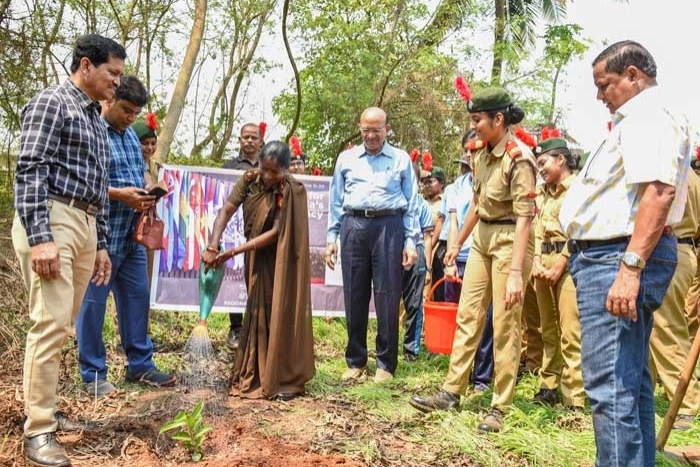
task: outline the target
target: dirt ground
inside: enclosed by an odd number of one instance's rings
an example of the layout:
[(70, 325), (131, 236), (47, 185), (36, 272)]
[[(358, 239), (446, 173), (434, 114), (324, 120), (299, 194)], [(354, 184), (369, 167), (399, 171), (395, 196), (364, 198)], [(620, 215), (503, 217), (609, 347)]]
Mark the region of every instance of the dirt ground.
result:
[[(369, 414), (352, 402), (333, 395), (306, 396), (288, 402), (252, 401), (228, 396), (226, 389), (216, 391), (207, 389), (194, 394), (179, 386), (171, 389), (145, 389), (136, 385), (126, 385), (113, 397), (96, 402), (84, 392), (76, 380), (77, 348), (71, 339), (64, 347), (60, 375), (58, 408), (71, 418), (95, 421), (95, 429), (81, 432), (59, 433), (74, 466), (107, 467), (161, 467), (196, 465), (204, 467), (331, 467), (390, 466), (413, 467), (433, 466), (448, 467), (476, 467), (474, 463), (462, 454), (447, 455), (434, 446), (409, 439), (405, 430)], [(0, 369), (0, 466), (26, 467), (22, 449), (23, 399), (22, 395), (23, 337), (28, 325), (25, 313), (26, 296), (17, 265), (7, 241), (0, 241)], [(203, 459), (196, 463), (191, 461), (189, 452), (172, 440), (171, 433), (159, 434), (159, 429), (182, 409), (190, 410), (198, 400), (205, 400), (204, 423), (213, 427), (203, 444)], [(123, 381), (124, 356), (108, 348), (111, 381)], [(233, 355), (220, 355), (214, 359), (218, 368), (215, 373), (227, 378)], [(227, 387), (218, 380), (218, 387)]]
[[(158, 429), (181, 409), (190, 409), (203, 394), (189, 395), (181, 388), (144, 390), (136, 386), (120, 390), (116, 396), (95, 402), (76, 386), (62, 378), (59, 407), (73, 419), (94, 420), (98, 427), (88, 431), (59, 434), (75, 466), (144, 467), (160, 467), (194, 465), (210, 467), (323, 467), (399, 466), (474, 466), (468, 459), (458, 457), (447, 459), (427, 446), (405, 439), (401, 430), (368, 416), (349, 402), (331, 397), (305, 397), (287, 402), (254, 401), (210, 393), (205, 402), (205, 423), (214, 426), (203, 445), (204, 457), (197, 464), (191, 461), (190, 454), (167, 435), (160, 435)], [(2, 361), (8, 363), (0, 367), (0, 432), (3, 436), (0, 446), (0, 466), (26, 467), (22, 449), (21, 357), (5, 355)], [(64, 357), (65, 364), (62, 373), (74, 360), (74, 350), (69, 350)], [(371, 444), (374, 454), (368, 457), (363, 448)]]

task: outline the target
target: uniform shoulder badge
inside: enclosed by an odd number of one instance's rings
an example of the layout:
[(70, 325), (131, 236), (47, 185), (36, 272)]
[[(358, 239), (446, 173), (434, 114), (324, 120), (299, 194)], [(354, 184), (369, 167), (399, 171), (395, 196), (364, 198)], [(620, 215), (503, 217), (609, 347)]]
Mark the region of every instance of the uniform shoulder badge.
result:
[(522, 155), (522, 151), (515, 141), (511, 140), (509, 140), (506, 144), (505, 148), (511, 159), (514, 159), (519, 156)]
[(468, 148), (470, 151), (474, 151), (485, 148), (486, 146), (486, 142), (477, 139), (473, 139), (468, 142)]
[(257, 175), (259, 171), (258, 169), (252, 169), (247, 171), (246, 171), (244, 175), (246, 181), (250, 181), (254, 179)]

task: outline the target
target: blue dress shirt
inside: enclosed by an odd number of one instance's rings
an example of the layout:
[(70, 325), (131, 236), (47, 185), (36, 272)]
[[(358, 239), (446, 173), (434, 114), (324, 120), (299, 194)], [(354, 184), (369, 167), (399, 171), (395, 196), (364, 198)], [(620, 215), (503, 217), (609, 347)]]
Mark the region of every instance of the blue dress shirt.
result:
[(347, 209), (363, 209), (376, 210), (399, 209), (403, 210), (404, 240), (404, 248), (415, 249), (415, 244), (420, 232), (419, 223), (419, 215), (416, 201), (419, 196), (416, 178), (409, 156), (405, 151), (393, 147), (385, 142), (381, 152), (374, 156), (367, 153), (364, 145), (351, 148), (343, 152), (338, 156), (330, 189), (330, 207), (327, 239), (328, 243), (335, 243), (338, 237), (342, 220)]

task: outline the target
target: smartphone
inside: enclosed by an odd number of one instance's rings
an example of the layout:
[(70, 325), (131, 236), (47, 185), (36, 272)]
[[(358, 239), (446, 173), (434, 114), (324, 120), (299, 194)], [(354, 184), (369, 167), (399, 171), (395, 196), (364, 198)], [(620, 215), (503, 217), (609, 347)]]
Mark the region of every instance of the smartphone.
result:
[(167, 194), (169, 192), (161, 186), (157, 185), (156, 185), (150, 189), (147, 193), (148, 195), (155, 196), (157, 201), (163, 196)]

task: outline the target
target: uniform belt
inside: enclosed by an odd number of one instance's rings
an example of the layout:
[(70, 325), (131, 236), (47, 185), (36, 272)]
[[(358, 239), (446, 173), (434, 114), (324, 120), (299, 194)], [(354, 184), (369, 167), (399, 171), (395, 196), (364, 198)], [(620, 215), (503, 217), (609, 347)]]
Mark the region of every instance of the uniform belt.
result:
[(692, 237), (682, 237), (684, 238), (680, 238), (677, 240), (679, 244), (687, 244), (692, 246), (695, 247), (696, 245), (695, 239)]
[(48, 198), (62, 203), (67, 205), (81, 210), (87, 213), (88, 215), (95, 216), (98, 210), (97, 206), (78, 199), (65, 196), (49, 192), (48, 194)]
[[(567, 244), (569, 253), (576, 253), (594, 247), (624, 243), (628, 243), (631, 237), (632, 236), (623, 236), (614, 238), (602, 240), (568, 240)], [(672, 231), (669, 226), (665, 226), (663, 230), (663, 235), (672, 235)]]
[(542, 253), (554, 253), (552, 252), (561, 253), (566, 245), (566, 241), (557, 241), (553, 242), (549, 241), (542, 241), (541, 247)]
[(513, 220), (509, 219), (499, 219), (491, 220), (483, 218), (479, 218), (480, 222), (482, 222), (486, 224), (509, 225), (514, 225), (517, 223)]
[(401, 209), (386, 209), (382, 210), (360, 209), (346, 209), (345, 212), (350, 215), (356, 217), (372, 218), (377, 217), (381, 217), (392, 216), (401, 214), (402, 215), (404, 211)]

